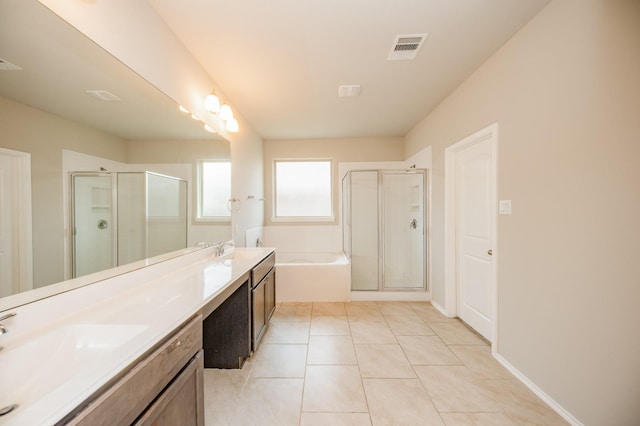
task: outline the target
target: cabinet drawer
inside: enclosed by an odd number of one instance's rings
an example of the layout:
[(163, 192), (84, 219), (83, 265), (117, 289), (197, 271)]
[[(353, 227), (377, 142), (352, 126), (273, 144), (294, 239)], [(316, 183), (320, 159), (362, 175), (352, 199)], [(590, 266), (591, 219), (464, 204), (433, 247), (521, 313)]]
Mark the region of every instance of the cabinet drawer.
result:
[(144, 357), (127, 372), (124, 376), (87, 405), (75, 417), (68, 419), (69, 424), (78, 425), (129, 425), (146, 409), (163, 389), (202, 347), (202, 317), (198, 315), (175, 333), (166, 341), (150, 354)]
[(203, 356), (201, 350), (154, 402), (141, 417), (136, 420), (134, 426), (173, 426), (177, 425), (190, 426), (202, 426), (204, 422), (203, 377)]
[(271, 253), (270, 255), (253, 268), (252, 273), (252, 286), (256, 286), (267, 274), (275, 265), (275, 253)]

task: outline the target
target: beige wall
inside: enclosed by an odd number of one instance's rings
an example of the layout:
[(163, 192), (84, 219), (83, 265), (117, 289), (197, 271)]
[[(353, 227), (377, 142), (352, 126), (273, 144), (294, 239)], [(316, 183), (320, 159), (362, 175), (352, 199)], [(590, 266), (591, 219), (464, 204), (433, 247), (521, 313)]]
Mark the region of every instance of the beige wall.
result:
[(0, 97), (0, 147), (31, 153), (32, 192), (34, 287), (62, 281), (64, 277), (64, 239), (62, 155), (63, 149), (79, 152), (117, 161), (124, 162), (126, 153), (124, 140), (7, 99)]
[(430, 144), (433, 148), (433, 238), (434, 300), (443, 305), (443, 280), (444, 148), (496, 121), (499, 125), (498, 172), (498, 198), (513, 201), (513, 216), (499, 216), (498, 229), (498, 353), (584, 424), (637, 424), (640, 419), (640, 308), (640, 220), (640, 1), (555, 0), (406, 136), (406, 156)]
[[(278, 159), (312, 159), (317, 158), (333, 160), (333, 196), (334, 214), (336, 218), (335, 222), (326, 222), (318, 224), (334, 225), (338, 223), (339, 214), (337, 210), (339, 205), (338, 199), (339, 189), (338, 162), (363, 162), (400, 161), (404, 160), (403, 138), (349, 138), (347, 139), (318, 139), (296, 140), (266, 140), (264, 144), (264, 177), (265, 199), (265, 225), (274, 224), (271, 220), (273, 213), (273, 160)], [(278, 222), (277, 225), (283, 225), (283, 222)]]

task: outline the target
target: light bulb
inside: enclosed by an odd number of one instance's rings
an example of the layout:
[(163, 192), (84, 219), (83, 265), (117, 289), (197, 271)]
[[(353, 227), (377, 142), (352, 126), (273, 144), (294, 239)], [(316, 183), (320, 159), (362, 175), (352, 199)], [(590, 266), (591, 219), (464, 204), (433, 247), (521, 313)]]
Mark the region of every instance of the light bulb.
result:
[(220, 110), (220, 102), (219, 98), (214, 94), (216, 93), (211, 93), (206, 96), (204, 103), (204, 106), (206, 110), (214, 114), (219, 112)]
[(237, 121), (235, 118), (231, 117), (226, 123), (226, 130), (229, 132), (234, 133), (239, 131), (239, 126)]
[(233, 113), (230, 106), (226, 104), (223, 104), (220, 108), (219, 112), (219, 116), (221, 120), (226, 121), (232, 118), (233, 118)]

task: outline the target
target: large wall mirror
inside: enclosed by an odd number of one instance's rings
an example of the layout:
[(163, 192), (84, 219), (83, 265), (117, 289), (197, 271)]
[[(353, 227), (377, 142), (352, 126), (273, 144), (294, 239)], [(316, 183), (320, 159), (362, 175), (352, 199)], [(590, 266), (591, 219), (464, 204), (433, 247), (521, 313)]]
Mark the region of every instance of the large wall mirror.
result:
[[(93, 273), (101, 269), (123, 272), (122, 263), (168, 252), (178, 255), (201, 241), (209, 243), (231, 239), (230, 216), (205, 221), (197, 219), (197, 168), (202, 160), (231, 162), (228, 141), (204, 130), (202, 125), (177, 109), (177, 104), (36, 0), (3, 0), (0, 4), (0, 219), (0, 279), (4, 280), (0, 293), (0, 311), (53, 293), (43, 288), (83, 275), (73, 281), (80, 286), (107, 277), (109, 272)], [(81, 223), (86, 223), (96, 235), (81, 242), (73, 242)], [(110, 245), (92, 253), (104, 231)], [(73, 263), (81, 257), (101, 261), (87, 267)], [(153, 239), (164, 234), (177, 234), (175, 242)], [(30, 220), (26, 220), (20, 205), (30, 205)], [(16, 265), (25, 259), (32, 265), (26, 270)], [(158, 197), (150, 202), (146, 191), (155, 192)], [(88, 206), (78, 206), (80, 197), (90, 201)], [(127, 204), (127, 198), (136, 200), (136, 206)], [(113, 191), (119, 180), (121, 194)], [(143, 219), (151, 215), (156, 220), (152, 223)], [(108, 218), (99, 215), (100, 211), (109, 213)], [(176, 232), (186, 227), (186, 235)], [(118, 241), (124, 247), (117, 253)]]

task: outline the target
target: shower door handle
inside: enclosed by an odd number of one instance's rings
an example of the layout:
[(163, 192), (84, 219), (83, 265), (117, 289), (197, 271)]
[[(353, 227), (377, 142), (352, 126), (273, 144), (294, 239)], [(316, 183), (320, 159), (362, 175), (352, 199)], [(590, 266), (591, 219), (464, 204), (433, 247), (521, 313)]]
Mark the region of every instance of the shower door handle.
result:
[(416, 219), (413, 219), (410, 223), (409, 227), (412, 229), (416, 229), (417, 227), (417, 223)]

